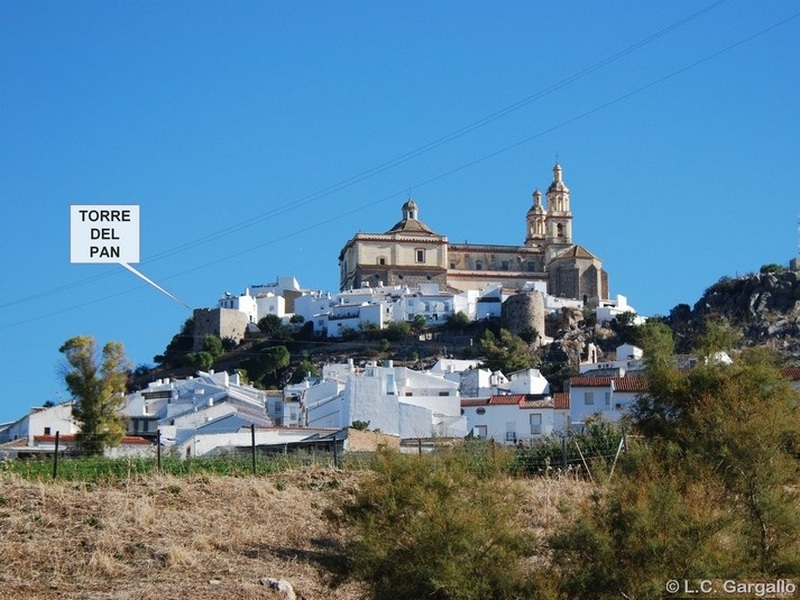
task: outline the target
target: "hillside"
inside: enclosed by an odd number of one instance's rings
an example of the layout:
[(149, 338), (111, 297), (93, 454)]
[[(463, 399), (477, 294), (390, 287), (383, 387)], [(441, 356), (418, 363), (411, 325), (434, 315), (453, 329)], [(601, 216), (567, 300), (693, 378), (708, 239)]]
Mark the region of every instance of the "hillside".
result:
[(702, 330), (704, 319), (722, 318), (740, 332), (743, 346), (766, 346), (780, 352), (791, 365), (800, 365), (800, 272), (780, 269), (769, 270), (765, 266), (762, 273), (742, 276), (734, 278), (724, 277), (708, 288), (692, 308), (684, 304), (676, 306), (668, 316), (668, 323), (675, 333), (680, 349), (685, 349), (692, 337)]
[[(115, 599), (162, 600), (191, 598), (202, 600), (222, 598), (241, 600), (283, 597), (260, 583), (261, 578), (281, 578), (291, 583), (301, 599), (359, 600), (368, 597), (363, 587), (354, 583), (334, 584), (342, 566), (341, 537), (324, 518), (324, 511), (352, 492), (364, 473), (327, 470), (299, 470), (260, 478), (209, 476), (180, 478), (155, 476), (110, 483), (33, 482), (0, 472), (0, 528), (5, 532), (0, 557), (4, 567), (0, 576), (0, 589), (8, 598), (45, 599)], [(574, 507), (588, 492), (588, 483), (538, 478), (522, 482), (527, 500), (519, 509), (519, 521), (540, 539), (561, 517), (564, 507)]]
[[(429, 367), (440, 357), (479, 358), (481, 337), (486, 328), (497, 334), (502, 323), (498, 320), (451, 328), (443, 327), (426, 329), (428, 339), (424, 340), (409, 332), (371, 330), (342, 339), (310, 339), (290, 334), (286, 328), (278, 337), (268, 333), (246, 339), (242, 344), (229, 350), (214, 360), (213, 367), (216, 371), (250, 370), (266, 348), (285, 346), (290, 354), (290, 363), (259, 383), (264, 388), (280, 388), (291, 380), (298, 381), (310, 366), (318, 370), (323, 363), (353, 361), (358, 365), (370, 360), (394, 360), (395, 364), (419, 369)], [(706, 319), (723, 319), (741, 334), (741, 346), (768, 346), (783, 355), (788, 365), (800, 366), (800, 272), (773, 267), (766, 272), (736, 277), (724, 277), (709, 287), (694, 305), (678, 304), (663, 320), (673, 329), (678, 352), (689, 352), (695, 337), (702, 332)], [(564, 311), (548, 318), (545, 332), (555, 340), (539, 351), (543, 371), (557, 390), (564, 374), (569, 375), (568, 367), (585, 358), (586, 343), (594, 342), (601, 351), (601, 360), (611, 355), (620, 343), (631, 342), (628, 324), (617, 323), (607, 327), (597, 326), (579, 311)], [(189, 366), (178, 366), (185, 351), (174, 360), (153, 369), (140, 372), (131, 382), (132, 390), (144, 387), (148, 382), (161, 377), (184, 377), (193, 374), (198, 368)], [(180, 333), (170, 344), (179, 346)]]

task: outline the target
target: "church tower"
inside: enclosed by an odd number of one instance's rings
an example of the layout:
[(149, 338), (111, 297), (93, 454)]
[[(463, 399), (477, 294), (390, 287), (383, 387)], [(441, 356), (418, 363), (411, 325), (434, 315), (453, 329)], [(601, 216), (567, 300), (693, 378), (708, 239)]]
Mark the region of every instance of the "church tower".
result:
[(572, 244), (572, 214), (570, 208), (570, 190), (563, 181), (561, 164), (556, 163), (553, 169), (553, 180), (547, 191), (547, 201), (546, 240), (548, 244), (564, 248)]
[(525, 245), (529, 247), (537, 247), (544, 242), (546, 233), (546, 212), (542, 204), (542, 194), (537, 188), (532, 195), (533, 200), (533, 204), (527, 213), (526, 219), (527, 229), (527, 233), (525, 241)]

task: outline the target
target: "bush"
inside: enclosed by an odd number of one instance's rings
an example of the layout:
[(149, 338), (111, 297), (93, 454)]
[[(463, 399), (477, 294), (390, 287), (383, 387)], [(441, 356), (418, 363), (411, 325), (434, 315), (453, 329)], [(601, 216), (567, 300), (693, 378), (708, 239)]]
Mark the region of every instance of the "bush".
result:
[(442, 454), (411, 456), (389, 451), (381, 451), (376, 458), (376, 475), (364, 483), (351, 500), (345, 501), (330, 517), (345, 530), (350, 576), (368, 584), (374, 597), (386, 600), (416, 598), (477, 600), (533, 597), (535, 591), (523, 568), (523, 559), (533, 552), (533, 542), (515, 518), (521, 499), (516, 486), (496, 468), (487, 468), (486, 463), (476, 472), (474, 457), (463, 449)]

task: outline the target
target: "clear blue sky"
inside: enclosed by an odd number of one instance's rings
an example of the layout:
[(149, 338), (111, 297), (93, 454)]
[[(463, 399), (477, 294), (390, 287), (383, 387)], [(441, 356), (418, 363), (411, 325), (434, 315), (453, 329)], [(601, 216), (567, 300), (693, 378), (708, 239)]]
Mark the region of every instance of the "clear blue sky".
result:
[(547, 187), (557, 157), (572, 193), (573, 239), (603, 259), (613, 295), (624, 294), (643, 315), (665, 314), (678, 303), (693, 304), (718, 277), (757, 271), (763, 263), (786, 263), (797, 254), (800, 175), (800, 5), (793, 1), (556, 2), (376, 1), (312, 2), (72, 2), (0, 0), (0, 156), (2, 395), (0, 421), (16, 419), (44, 401), (67, 399), (58, 371), (60, 345), (75, 334), (122, 342), (134, 364), (151, 363), (191, 313), (117, 265), (76, 265), (69, 261), (69, 205), (74, 204), (138, 204), (141, 208), (141, 271), (193, 307), (214, 306), (221, 294), (294, 274), (304, 287), (334, 291), (338, 288), (338, 251), (356, 231), (383, 232), (400, 219), (400, 205), (409, 194), (419, 203), (421, 220), (453, 241), (522, 244), (533, 189)]

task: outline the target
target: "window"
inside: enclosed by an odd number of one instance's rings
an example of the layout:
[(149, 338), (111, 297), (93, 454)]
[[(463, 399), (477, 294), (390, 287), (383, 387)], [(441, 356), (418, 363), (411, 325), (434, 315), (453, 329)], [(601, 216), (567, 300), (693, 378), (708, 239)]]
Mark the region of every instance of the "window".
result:
[(605, 404), (606, 406), (610, 406), (611, 402), (611, 393), (610, 391), (606, 391), (604, 396)]
[(476, 409), (476, 414), (479, 415), (484, 415), (486, 411), (484, 410), (486, 409), (481, 407)]
[(585, 392), (584, 397), (584, 402), (586, 406), (590, 406), (594, 405), (594, 396), (593, 392)]
[(482, 262), (478, 261), (476, 261), (475, 265), (475, 269), (479, 271), (482, 270), (483, 267)]
[(386, 264), (386, 260), (384, 257), (380, 257), (379, 259), (378, 257), (378, 264), (380, 265), (384, 265)]
[(476, 438), (483, 439), (487, 438), (487, 425), (478, 425), (473, 428), (473, 433)]
[(516, 433), (516, 422), (506, 422), (506, 434), (505, 438), (507, 442), (508, 441), (515, 442), (517, 438)]
[(44, 427), (44, 435), (51, 435), (51, 428), (49, 427)]
[(542, 415), (539, 413), (532, 413), (529, 417), (530, 421), (531, 433), (533, 435), (540, 435), (542, 431)]
[(416, 259), (415, 257), (415, 259), (417, 263), (424, 263), (425, 261), (425, 250), (423, 249), (419, 249), (419, 248), (415, 250)]
[(450, 269), (456, 269), (456, 263), (451, 261), (450, 264)]
[(509, 261), (502, 261), (501, 265), (501, 269), (504, 271), (508, 271), (509, 269)]
[(449, 391), (439, 391), (438, 395), (441, 396), (450, 396)]

